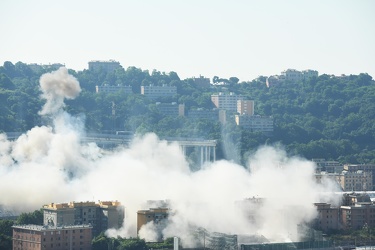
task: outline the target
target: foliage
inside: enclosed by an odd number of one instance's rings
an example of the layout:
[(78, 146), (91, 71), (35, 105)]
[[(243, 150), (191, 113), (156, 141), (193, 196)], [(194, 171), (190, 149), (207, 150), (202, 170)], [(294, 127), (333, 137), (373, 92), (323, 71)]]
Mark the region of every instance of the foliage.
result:
[(145, 241), (141, 239), (137, 238), (127, 238), (129, 239), (119, 237), (115, 238), (106, 236), (103, 232), (101, 234), (95, 237), (92, 241), (92, 249), (95, 250), (127, 250), (145, 250), (149, 249), (147, 246)]
[(35, 210), (34, 212), (28, 213), (24, 213), (20, 214), (15, 222), (15, 224), (20, 225), (30, 224), (39, 225), (43, 225), (43, 210), (41, 209), (39, 210)]

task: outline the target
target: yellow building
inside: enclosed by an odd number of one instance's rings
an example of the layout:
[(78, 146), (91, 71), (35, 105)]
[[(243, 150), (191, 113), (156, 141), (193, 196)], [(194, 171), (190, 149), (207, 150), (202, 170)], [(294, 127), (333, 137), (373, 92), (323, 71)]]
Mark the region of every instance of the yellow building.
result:
[(170, 210), (167, 208), (151, 208), (148, 210), (141, 210), (137, 211), (137, 234), (138, 234), (141, 227), (151, 222), (153, 222), (156, 227), (160, 232), (165, 228)]

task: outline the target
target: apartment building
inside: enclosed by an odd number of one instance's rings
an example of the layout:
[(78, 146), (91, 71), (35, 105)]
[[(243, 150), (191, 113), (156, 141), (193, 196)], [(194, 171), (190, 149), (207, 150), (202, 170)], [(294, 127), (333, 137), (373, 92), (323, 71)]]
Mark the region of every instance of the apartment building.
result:
[(344, 166), (338, 162), (336, 161), (327, 161), (324, 159), (320, 159), (316, 158), (311, 160), (316, 163), (317, 167), (317, 171), (324, 171), (328, 173), (340, 173), (344, 170)]
[(244, 98), (245, 97), (241, 95), (237, 95), (231, 92), (229, 94), (221, 92), (218, 94), (211, 95), (211, 100), (215, 106), (216, 108), (221, 109), (228, 111), (236, 112), (237, 110), (237, 101), (239, 100), (243, 100)]
[(370, 202), (363, 202), (350, 206), (342, 206), (340, 207), (341, 213), (342, 229), (346, 229), (348, 230), (350, 229), (357, 230), (362, 228), (366, 225), (371, 228), (375, 227), (375, 205)]
[(307, 70), (299, 71), (295, 69), (288, 69), (286, 70), (281, 72), (281, 75), (276, 75), (270, 76), (266, 79), (266, 83), (267, 87), (273, 86), (286, 81), (293, 82), (297, 82), (308, 79), (314, 77), (318, 77), (318, 71), (309, 69)]
[(88, 201), (86, 202), (74, 202), (57, 204), (53, 203), (43, 206), (44, 225), (49, 226), (55, 226), (78, 225), (90, 224), (93, 228), (92, 231), (93, 237), (110, 228), (120, 228), (124, 221), (124, 207), (117, 201), (100, 201), (97, 203)]
[(63, 226), (59, 227), (53, 226), (27, 225), (17, 225), (12, 227), (13, 229), (13, 250), (91, 250), (92, 230), (92, 226), (88, 225)]
[(249, 130), (253, 132), (261, 132), (268, 135), (272, 135), (273, 131), (273, 118), (271, 117), (262, 116), (254, 115), (251, 116), (247, 115), (235, 115), (235, 121), (237, 125)]
[(315, 221), (315, 229), (317, 229), (326, 232), (330, 230), (336, 230), (340, 229), (341, 224), (340, 223), (340, 208), (338, 207), (333, 207), (331, 204), (327, 203), (314, 203), (315, 208), (316, 207), (318, 214)]
[(372, 188), (367, 190), (374, 190), (375, 186), (375, 177), (374, 179), (375, 173), (375, 164), (346, 164), (343, 166), (344, 170), (345, 170), (349, 172), (355, 172), (359, 170), (361, 170), (365, 172), (371, 172), (372, 176), (373, 176), (372, 181)]
[(106, 61), (102, 61), (98, 60), (96, 61), (91, 61), (88, 63), (89, 69), (89, 70), (94, 71), (98, 71), (102, 70), (108, 73), (112, 72), (118, 68), (122, 67), (121, 66), (119, 62), (112, 60)]
[(341, 185), (344, 191), (368, 191), (373, 190), (373, 179), (372, 172), (362, 171), (364, 170), (358, 170), (354, 172), (344, 170), (343, 172), (342, 170), (343, 177), (341, 180)]
[(96, 88), (96, 93), (114, 93), (122, 91), (123, 92), (126, 94), (131, 94), (133, 93), (132, 88), (131, 86), (113, 85), (103, 84), (105, 85), (97, 85)]
[(241, 115), (246, 115), (253, 116), (254, 114), (254, 101), (252, 100), (237, 100), (237, 112)]
[(295, 82), (300, 81), (303, 79), (303, 75), (302, 72), (299, 71), (294, 69), (288, 69), (286, 70), (281, 72), (281, 75), (284, 76), (284, 77), (286, 81), (290, 81)]
[(190, 119), (205, 119), (213, 121), (218, 121), (219, 119), (219, 110), (217, 109), (208, 109), (199, 108), (195, 109), (192, 109), (188, 111), (187, 117)]
[(137, 211), (137, 234), (138, 234), (142, 226), (152, 222), (154, 225), (156, 229), (158, 234), (161, 235), (162, 230), (166, 227), (167, 222), (170, 211), (170, 210), (171, 209), (162, 207), (164, 208), (158, 207), (160, 208), (151, 208), (148, 210), (141, 210)]
[(141, 86), (141, 94), (150, 99), (154, 99), (166, 97), (172, 97), (176, 95), (177, 95), (177, 87), (175, 86), (166, 86), (168, 85), (158, 86), (151, 85), (149, 86)]
[(156, 105), (156, 107), (161, 114), (167, 116), (184, 116), (184, 104), (177, 104), (176, 102), (168, 103), (163, 103), (157, 102)]

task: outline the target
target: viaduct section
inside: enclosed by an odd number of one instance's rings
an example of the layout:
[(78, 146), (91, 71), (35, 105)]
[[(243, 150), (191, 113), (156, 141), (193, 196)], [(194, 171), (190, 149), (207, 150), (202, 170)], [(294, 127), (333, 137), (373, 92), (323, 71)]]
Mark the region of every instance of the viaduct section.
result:
[[(192, 138), (170, 137), (165, 138), (160, 138), (160, 140), (164, 140), (170, 143), (177, 143), (180, 147), (181, 151), (186, 155), (187, 151), (194, 148), (199, 155), (201, 166), (204, 162), (211, 161), (216, 161), (216, 150), (217, 140), (205, 140), (198, 138)], [(88, 143), (92, 142), (96, 144), (101, 147), (113, 147), (119, 145), (128, 145), (133, 140), (134, 136), (133, 134), (109, 134), (93, 133), (89, 133), (81, 138), (82, 142)], [(15, 140), (23, 134), (20, 132), (6, 132), (8, 140)]]

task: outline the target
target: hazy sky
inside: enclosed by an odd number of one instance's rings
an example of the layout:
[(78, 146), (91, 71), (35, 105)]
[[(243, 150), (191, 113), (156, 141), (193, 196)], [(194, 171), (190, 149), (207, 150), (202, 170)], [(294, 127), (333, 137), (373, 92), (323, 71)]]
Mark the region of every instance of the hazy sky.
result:
[(225, 78), (236, 76), (242, 81), (251, 80), (260, 75), (269, 75), (278, 74), (287, 68), (304, 69), (317, 69), (320, 74), (324, 73), (337, 75), (367, 73), (375, 78), (375, 1), (367, 0), (356, 1), (340, 0), (286, 1), (266, 0), (259, 1), (245, 0), (232, 1), (216, 0), (145, 0), (141, 1), (117, 0), (92, 0), (88, 1), (64, 0), (57, 1), (45, 0), (0, 0), (0, 65), (5, 61), (32, 63), (63, 63), (69, 68), (80, 70), (87, 68), (89, 60), (107, 60), (112, 59), (120, 62), (123, 67), (135, 66), (144, 70), (175, 71), (182, 78), (202, 75), (211, 78), (216, 75)]

